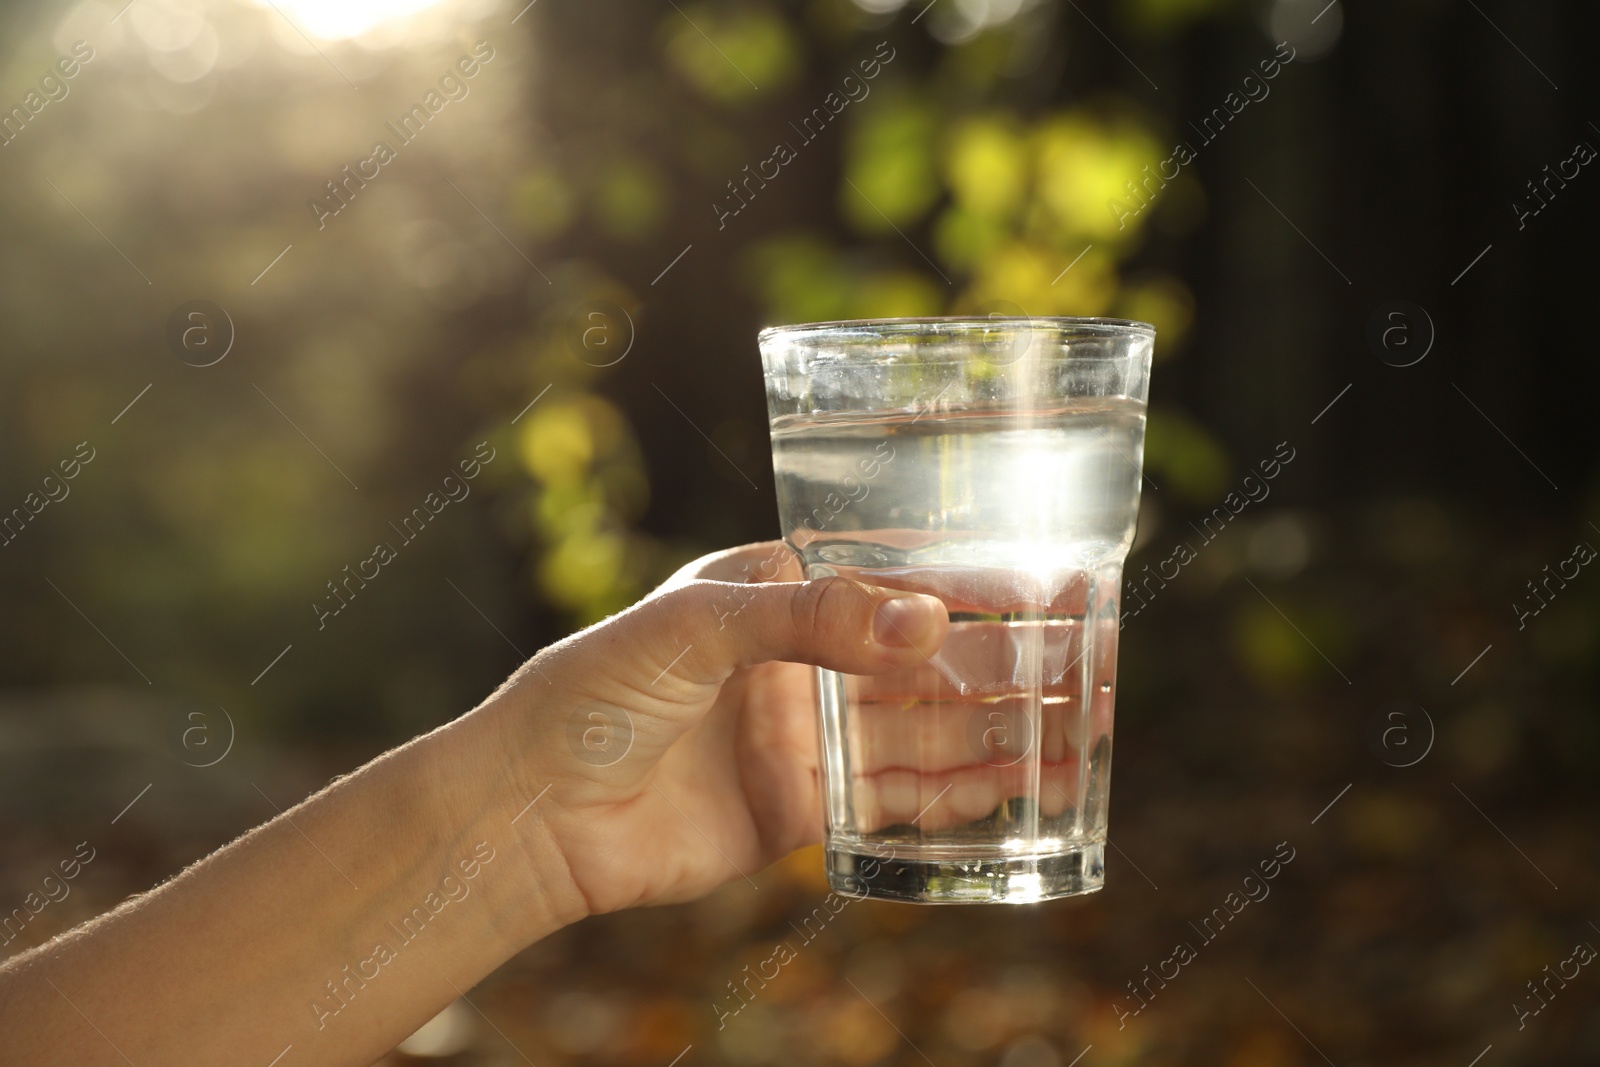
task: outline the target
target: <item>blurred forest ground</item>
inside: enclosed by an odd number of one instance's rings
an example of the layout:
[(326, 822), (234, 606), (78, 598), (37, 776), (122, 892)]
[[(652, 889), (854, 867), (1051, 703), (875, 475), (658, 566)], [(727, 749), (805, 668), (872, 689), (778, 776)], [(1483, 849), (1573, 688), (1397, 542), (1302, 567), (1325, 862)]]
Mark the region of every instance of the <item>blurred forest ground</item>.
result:
[[(0, 906), (11, 907), (81, 840), (100, 850), (69, 898), (46, 909), (8, 953), (105, 909), (272, 814), (251, 783), (284, 806), (361, 760), (472, 705), (532, 650), (631, 601), (689, 557), (776, 533), (754, 331), (774, 321), (942, 313), (1125, 314), (1159, 327), (1137, 571), (1158, 561), (1283, 441), (1297, 459), (1126, 628), (1109, 888), (1092, 899), (1025, 909), (851, 908), (760, 1001), (719, 1032), (713, 1004), (824, 892), (814, 852), (695, 906), (591, 921), (523, 954), (474, 997), (535, 1062), (668, 1063), (685, 1045), (712, 1062), (1070, 1063), (1206, 1063), (1295, 1064), (1321, 1059), (1272, 1005), (1336, 1062), (1437, 1063), (1589, 1063), (1600, 1047), (1589, 974), (1520, 1032), (1511, 1005), (1596, 922), (1596, 579), (1585, 570), (1519, 629), (1527, 588), (1596, 534), (1590, 330), (1579, 314), (1595, 290), (1594, 178), (1574, 177), (1531, 219), (1526, 184), (1591, 142), (1578, 5), (1231, 3), (1219, 0), (705, 3), (648, 10), (620, 3), (444, 4), (344, 41), (363, 5), (138, 3), (7, 8), (0, 100), (19, 102), (82, 39), (95, 56), (0, 149), (1, 500), (19, 505), (86, 440), (96, 457), (4, 547), (0, 565)], [(1299, 851), (1273, 889), (1125, 1030), (1115, 1021), (1126, 987), (1282, 840)], [(496, 457), (374, 584), (320, 629), (314, 604), (482, 441)], [(307, 205), (481, 41), (494, 57), (323, 227)], [(1130, 216), (1107, 209), (1267, 60), (1286, 37), (1297, 54), (1158, 197)], [(1366, 339), (1375, 310), (1399, 297), (1427, 308), (1438, 341), (1415, 366), (1388, 366)], [(189, 366), (166, 338), (173, 310), (203, 298), (227, 310), (236, 342), (218, 364)], [(1416, 765), (1381, 738), (1395, 700), (1427, 708), (1433, 745)], [(775, 138), (799, 149), (735, 216), (727, 185), (774, 156)], [(476, 1028), (461, 1062), (522, 1062), (493, 1030)], [(850, 100), (812, 141), (789, 131), (832, 93)]]

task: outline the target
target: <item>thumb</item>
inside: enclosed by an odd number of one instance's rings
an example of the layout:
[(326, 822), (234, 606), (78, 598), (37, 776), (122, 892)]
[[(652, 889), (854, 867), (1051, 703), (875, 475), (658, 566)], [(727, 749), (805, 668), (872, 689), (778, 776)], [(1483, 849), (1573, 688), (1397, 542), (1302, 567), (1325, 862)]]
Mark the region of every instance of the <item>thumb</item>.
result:
[(801, 582), (741, 584), (696, 580), (660, 597), (661, 628), (651, 628), (664, 636), (662, 670), (675, 655), (681, 657), (671, 671), (686, 681), (718, 685), (737, 669), (772, 660), (811, 664), (848, 674), (875, 674), (923, 661), (943, 644), (949, 629), (948, 611), (936, 596), (870, 586), (841, 576)]

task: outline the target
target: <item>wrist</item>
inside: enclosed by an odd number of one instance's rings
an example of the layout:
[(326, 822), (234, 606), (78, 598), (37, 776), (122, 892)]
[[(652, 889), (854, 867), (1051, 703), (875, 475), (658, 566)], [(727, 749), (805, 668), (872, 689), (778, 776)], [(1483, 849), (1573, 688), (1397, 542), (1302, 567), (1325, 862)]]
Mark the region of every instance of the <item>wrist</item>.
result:
[(507, 687), (451, 726), (459, 735), (451, 740), (459, 750), (444, 763), (453, 768), (451, 792), (460, 798), (455, 804), (465, 813), (462, 825), (472, 826), (472, 841), (487, 840), (507, 859), (507, 931), (519, 950), (552, 932), (589, 916), (590, 910), (567, 865), (566, 855), (549, 815), (562, 785), (531, 772), (527, 754), (534, 731), (531, 721), (542, 711), (535, 699), (540, 692), (531, 685), (521, 684)]

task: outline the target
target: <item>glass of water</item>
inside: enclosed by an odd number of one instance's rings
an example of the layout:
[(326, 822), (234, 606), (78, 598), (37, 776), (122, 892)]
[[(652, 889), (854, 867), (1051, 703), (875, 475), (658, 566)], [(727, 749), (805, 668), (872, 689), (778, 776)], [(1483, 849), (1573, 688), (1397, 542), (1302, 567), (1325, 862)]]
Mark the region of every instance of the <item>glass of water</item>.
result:
[(1097, 890), (1103, 883), (1121, 573), (1137, 519), (1153, 327), (1107, 319), (951, 319), (838, 322), (770, 328), (760, 333), (782, 530), (811, 578), (841, 575), (873, 585), (939, 596), (952, 625), (941, 651), (916, 666), (868, 678), (818, 669), (828, 875), (838, 892), (917, 902), (1030, 902)]

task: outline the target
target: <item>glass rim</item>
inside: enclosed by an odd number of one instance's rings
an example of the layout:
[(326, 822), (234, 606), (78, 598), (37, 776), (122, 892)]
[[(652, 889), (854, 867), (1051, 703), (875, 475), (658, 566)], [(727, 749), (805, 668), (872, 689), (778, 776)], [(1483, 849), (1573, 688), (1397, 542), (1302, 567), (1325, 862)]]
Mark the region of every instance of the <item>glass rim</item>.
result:
[(799, 337), (844, 330), (882, 328), (938, 326), (985, 328), (1000, 324), (1025, 324), (1042, 328), (1105, 327), (1112, 333), (1156, 337), (1154, 325), (1137, 320), (1088, 316), (1023, 316), (955, 316), (907, 317), (843, 320), (770, 326), (758, 331), (757, 340), (761, 344), (780, 336)]

